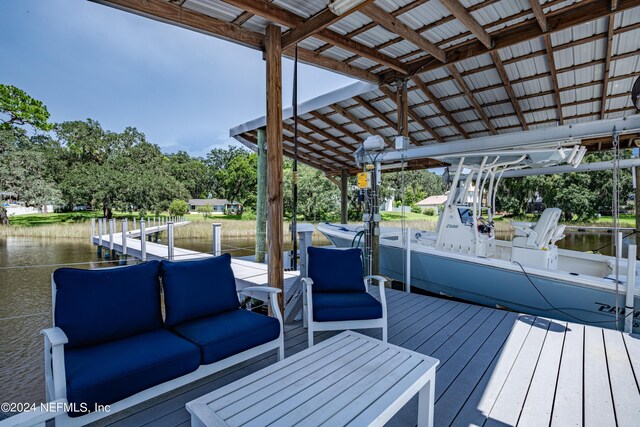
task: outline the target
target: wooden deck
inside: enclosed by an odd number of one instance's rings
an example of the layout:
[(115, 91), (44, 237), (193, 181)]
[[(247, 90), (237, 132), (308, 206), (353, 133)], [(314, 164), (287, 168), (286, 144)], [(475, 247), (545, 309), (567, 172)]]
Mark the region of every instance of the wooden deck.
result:
[[(435, 426), (551, 425), (556, 426), (637, 426), (640, 422), (640, 340), (615, 331), (551, 320), (437, 298), (388, 290), (389, 338), (391, 343), (432, 356), (440, 360), (436, 380)], [(101, 425), (130, 426), (189, 426), (190, 418), (184, 406), (187, 402), (256, 371), (275, 362), (275, 355), (268, 355), (242, 364), (103, 421)], [(287, 357), (307, 348), (306, 331), (299, 322), (285, 326), (285, 341)], [(388, 423), (394, 426), (414, 426), (418, 402), (415, 398)], [(316, 343), (336, 333), (316, 333)], [(362, 331), (369, 336), (379, 337), (380, 333), (375, 330)]]

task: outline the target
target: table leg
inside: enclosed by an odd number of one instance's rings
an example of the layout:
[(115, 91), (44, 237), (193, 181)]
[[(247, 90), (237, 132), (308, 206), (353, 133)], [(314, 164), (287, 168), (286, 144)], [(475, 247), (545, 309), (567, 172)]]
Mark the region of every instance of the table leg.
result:
[(433, 413), (435, 389), (435, 374), (422, 389), (418, 393), (418, 420), (417, 427), (433, 427), (434, 414)]

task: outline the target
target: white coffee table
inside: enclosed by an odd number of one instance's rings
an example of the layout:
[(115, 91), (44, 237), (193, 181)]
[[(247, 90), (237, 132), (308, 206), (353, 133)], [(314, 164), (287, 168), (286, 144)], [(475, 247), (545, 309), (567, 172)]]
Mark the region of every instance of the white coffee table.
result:
[(192, 426), (262, 426), (266, 425), (283, 426), (303, 425), (308, 426), (339, 426), (343, 425), (364, 426), (382, 426), (415, 395), (419, 395), (418, 426), (433, 426), (433, 414), (435, 374), (439, 360), (350, 331), (346, 331), (310, 348), (190, 402), (186, 406), (191, 415)]

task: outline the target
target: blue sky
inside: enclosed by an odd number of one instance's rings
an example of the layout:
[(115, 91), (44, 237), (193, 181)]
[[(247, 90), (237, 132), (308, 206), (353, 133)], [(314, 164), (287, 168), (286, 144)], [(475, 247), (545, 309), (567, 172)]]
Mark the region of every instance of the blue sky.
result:
[[(184, 150), (195, 156), (205, 155), (210, 149), (236, 143), (228, 137), (228, 128), (265, 114), (265, 66), (260, 52), (218, 39), (82, 0), (0, 0), (0, 83), (15, 85), (46, 104), (54, 122), (92, 118), (100, 122), (104, 129), (120, 131), (127, 126), (134, 126), (146, 134), (148, 140), (159, 145), (167, 152)], [(353, 79), (313, 67), (300, 64), (299, 69), (299, 96), (300, 102), (349, 84)], [(293, 62), (283, 59), (283, 106), (291, 105)]]

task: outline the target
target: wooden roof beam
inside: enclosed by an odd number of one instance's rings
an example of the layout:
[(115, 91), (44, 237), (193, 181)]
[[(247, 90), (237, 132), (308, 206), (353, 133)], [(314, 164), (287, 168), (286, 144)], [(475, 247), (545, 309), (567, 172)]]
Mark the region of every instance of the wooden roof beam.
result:
[(609, 82), (610, 68), (612, 56), (613, 32), (614, 31), (615, 15), (610, 15), (608, 19), (607, 45), (606, 50), (605, 63), (602, 89), (601, 104), (600, 119), (604, 119), (606, 111), (606, 105), (608, 90)]
[[(348, 156), (351, 152), (355, 151), (356, 147), (344, 142), (337, 137), (331, 134), (325, 130), (302, 118), (298, 117), (298, 122), (303, 126), (331, 141), (340, 146), (348, 150), (348, 153), (344, 153), (336, 149), (335, 150), (342, 155)], [(327, 145), (327, 148), (334, 149), (333, 147)]]
[(564, 124), (564, 120), (563, 116), (561, 99), (557, 74), (554, 57), (553, 48), (549, 34), (545, 34), (544, 39), (548, 63), (551, 74), (552, 81), (553, 83), (554, 95), (556, 103), (558, 122), (560, 125)]
[(357, 143), (363, 139), (357, 135), (349, 130), (344, 126), (334, 121), (322, 114), (317, 111), (312, 111), (307, 114), (311, 115), (316, 119), (321, 121), (334, 128), (348, 137), (352, 139)]
[(365, 121), (360, 119), (351, 113), (345, 108), (337, 104), (333, 104), (328, 106), (339, 114), (346, 118), (359, 127), (371, 135), (378, 135), (384, 138), (386, 137), (372, 126), (368, 125)]
[[(609, 2), (605, 0), (596, 0), (589, 2), (581, 2), (575, 7), (571, 7), (547, 14), (548, 32), (556, 32), (608, 16), (613, 13), (609, 8)], [(540, 37), (544, 35), (537, 21), (528, 20), (520, 24), (509, 26), (491, 33), (494, 44), (493, 49), (500, 49), (511, 46)], [(470, 40), (453, 46), (445, 50), (448, 61), (453, 63), (488, 53), (490, 50), (478, 40)], [(432, 57), (414, 59), (409, 62), (409, 74), (423, 73), (442, 67), (440, 63), (435, 62)], [(619, 2), (617, 12), (640, 6), (640, 0), (624, 0), (623, 2)], [(379, 74), (383, 82), (392, 82), (399, 77), (396, 73), (387, 71)]]
[(373, 0), (368, 0), (354, 7), (341, 15), (336, 15), (328, 7), (319, 13), (308, 19), (302, 24), (282, 35), (282, 45), (283, 49), (293, 45), (318, 32), (355, 12), (368, 4), (373, 2)]
[[(298, 129), (298, 145), (299, 149), (304, 149), (315, 154), (326, 157), (327, 153), (314, 148), (310, 144), (314, 144), (323, 147), (323, 149), (328, 150), (340, 157), (342, 157), (346, 160), (341, 160), (334, 157), (333, 161), (343, 166), (351, 167), (352, 165), (348, 163), (350, 159), (349, 155), (338, 150), (334, 147), (332, 147), (318, 140), (309, 134)], [(283, 129), (295, 136), (294, 126), (283, 123)], [(286, 138), (290, 138), (290, 140), (294, 145), (294, 138), (284, 135)], [(300, 142), (300, 139), (306, 139), (309, 143), (309, 144)]]
[(421, 49), (428, 53), (442, 63), (447, 63), (447, 54), (434, 43), (428, 40), (394, 16), (374, 4), (369, 4), (360, 11), (377, 24), (418, 46)]
[(543, 33), (548, 31), (548, 25), (547, 20), (542, 7), (539, 0), (530, 0), (532, 10), (537, 21)]
[[(356, 102), (362, 107), (369, 111), (372, 114), (382, 121), (388, 126), (395, 130), (397, 129), (397, 124), (390, 120), (387, 116), (383, 114), (366, 100), (360, 96), (356, 96), (352, 98)], [(387, 142), (389, 146), (393, 145), (389, 142)]]
[[(440, 143), (444, 142), (441, 136), (427, 123), (425, 119), (415, 112), (412, 108), (408, 107), (407, 112), (410, 118), (417, 123), (426, 131), (431, 134), (434, 139)], [(392, 91), (389, 87), (385, 86), (378, 87), (388, 98), (392, 100), (397, 104), (396, 97), (396, 93)]]
[[(314, 37), (329, 43), (386, 66), (400, 73), (407, 74), (406, 66), (399, 61), (384, 54), (375, 49), (353, 40), (346, 38), (342, 35), (326, 28), (315, 33)], [(305, 19), (296, 14), (276, 5), (270, 3), (266, 0), (223, 0), (227, 3), (244, 10), (290, 28), (295, 28), (302, 25), (306, 22)]]
[(440, 3), (448, 9), (454, 17), (468, 29), (487, 49), (491, 49), (493, 46), (493, 42), (491, 37), (477, 21), (458, 0), (440, 0)]
[(418, 76), (414, 76), (412, 80), (416, 85), (419, 90), (423, 92), (426, 97), (430, 99), (430, 100), (436, 108), (449, 122), (466, 140), (470, 137), (464, 128), (463, 128), (453, 116), (445, 107), (439, 99), (430, 90), (425, 82), (421, 80)]
[[(491, 55), (496, 66), (496, 68), (504, 85), (504, 87), (511, 101), (511, 103), (515, 111), (522, 126), (523, 130), (528, 130), (528, 126), (519, 103), (519, 102), (511, 85), (506, 71), (499, 55), (498, 51), (492, 51)], [(538, 0), (531, 0), (536, 1)]]
[(477, 113), (487, 128), (492, 134), (496, 134), (496, 130), (488, 117), (482, 108), (482, 107), (477, 101), (464, 80), (457, 69), (454, 64), (449, 64), (447, 68), (460, 88), (474, 108)]

